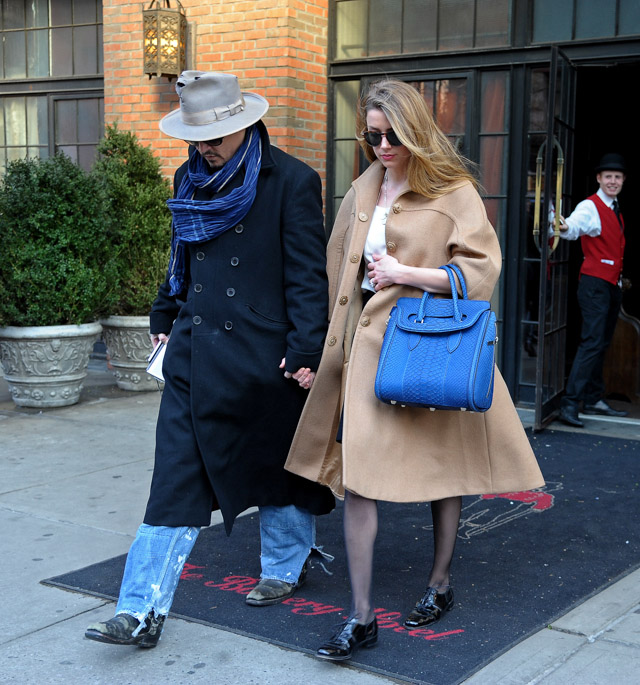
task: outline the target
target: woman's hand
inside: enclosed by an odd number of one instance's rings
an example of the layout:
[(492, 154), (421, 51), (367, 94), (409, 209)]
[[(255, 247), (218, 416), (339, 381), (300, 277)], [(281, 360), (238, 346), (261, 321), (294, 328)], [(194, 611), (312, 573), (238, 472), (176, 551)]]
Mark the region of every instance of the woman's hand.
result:
[[(301, 367), (298, 371), (294, 372), (293, 374), (285, 370), (284, 374), (285, 378), (292, 378), (297, 381), (302, 388), (307, 390), (312, 387), (316, 374), (308, 368)], [(286, 365), (286, 358), (283, 358), (279, 368), (284, 369)]]
[(150, 334), (151, 341), (154, 349), (160, 343), (167, 343), (169, 340), (169, 335), (162, 333), (157, 334)]
[(376, 292), (382, 288), (398, 283), (401, 276), (406, 270), (406, 267), (399, 263), (397, 259), (389, 255), (382, 255), (373, 254), (374, 261), (368, 265), (369, 272), (368, 276), (370, 281)]

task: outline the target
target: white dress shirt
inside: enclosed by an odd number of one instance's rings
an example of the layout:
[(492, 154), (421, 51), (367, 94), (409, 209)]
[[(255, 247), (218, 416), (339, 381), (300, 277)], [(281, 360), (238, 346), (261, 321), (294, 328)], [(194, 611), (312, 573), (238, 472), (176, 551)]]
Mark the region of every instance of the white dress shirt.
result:
[[(570, 240), (575, 240), (584, 235), (591, 237), (596, 237), (600, 235), (601, 231), (601, 223), (599, 214), (595, 204), (592, 200), (586, 199), (579, 203), (569, 217), (565, 219), (568, 229), (560, 232), (560, 237)], [(609, 196), (600, 189), (598, 189), (597, 194), (607, 207), (611, 208), (615, 199)]]
[[(386, 208), (376, 205), (369, 229), (364, 249), (364, 256), (366, 264), (372, 263), (374, 254), (381, 256), (386, 255), (386, 238), (385, 229), (387, 217), (390, 208)], [(371, 284), (368, 275), (367, 269), (361, 287), (364, 290), (369, 290), (375, 293), (375, 289)]]

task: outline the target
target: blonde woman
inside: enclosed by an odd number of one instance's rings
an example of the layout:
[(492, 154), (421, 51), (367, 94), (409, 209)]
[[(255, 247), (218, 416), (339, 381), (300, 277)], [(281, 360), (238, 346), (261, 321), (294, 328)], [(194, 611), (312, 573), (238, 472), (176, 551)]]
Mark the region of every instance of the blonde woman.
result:
[(389, 312), (399, 297), (419, 297), (425, 291), (436, 294), (449, 293), (448, 276), (437, 267), (451, 262), (463, 272), (471, 299), (489, 299), (499, 276), (501, 255), (496, 233), (488, 220), (473, 178), (464, 162), (435, 123), (424, 100), (414, 88), (400, 81), (387, 80), (374, 84), (359, 103), (358, 137), (371, 166), (355, 181), (342, 202), (328, 245), (331, 319), (322, 359), (285, 467), (292, 472), (327, 485), (339, 496), (344, 495), (344, 528), (353, 604), (346, 622), (318, 649), (317, 656), (331, 660), (348, 660), (356, 648), (373, 646), (378, 638), (372, 591), (373, 553), (378, 524), (377, 500), (400, 502), (431, 502), (434, 544), (432, 565), (425, 578), (427, 588), (404, 622), (409, 630), (437, 622), (454, 604), (450, 573), (463, 495), (525, 490), (543, 486), (543, 479), (502, 377), (496, 372), (493, 406), (485, 414), (392, 406), (380, 402), (374, 395), (375, 372)]

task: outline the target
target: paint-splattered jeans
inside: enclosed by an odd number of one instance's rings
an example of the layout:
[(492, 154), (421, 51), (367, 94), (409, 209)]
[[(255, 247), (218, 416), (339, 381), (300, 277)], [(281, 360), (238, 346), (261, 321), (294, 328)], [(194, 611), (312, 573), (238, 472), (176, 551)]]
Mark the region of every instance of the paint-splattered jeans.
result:
[[(142, 621), (153, 610), (156, 615), (166, 616), (169, 612), (181, 573), (201, 529), (194, 527), (166, 527), (141, 524), (127, 557), (116, 613), (127, 613)], [(295, 583), (310, 553), (315, 547), (315, 517), (306, 510), (291, 505), (283, 507), (266, 506), (260, 508), (261, 562), (261, 578), (271, 578)]]

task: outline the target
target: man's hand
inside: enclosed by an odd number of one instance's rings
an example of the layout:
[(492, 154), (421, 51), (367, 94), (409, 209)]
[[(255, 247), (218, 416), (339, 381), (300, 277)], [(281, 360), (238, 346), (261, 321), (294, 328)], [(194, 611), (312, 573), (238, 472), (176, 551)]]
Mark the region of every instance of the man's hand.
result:
[(154, 350), (160, 342), (167, 343), (169, 340), (169, 335), (162, 333), (157, 334), (150, 334), (150, 337)]
[[(303, 389), (310, 389), (313, 384), (316, 374), (316, 373), (307, 368), (302, 367), (295, 372), (293, 374), (285, 370), (284, 374), (285, 378), (292, 378), (298, 382)], [(283, 358), (279, 367), (283, 370), (286, 366), (286, 358)]]

